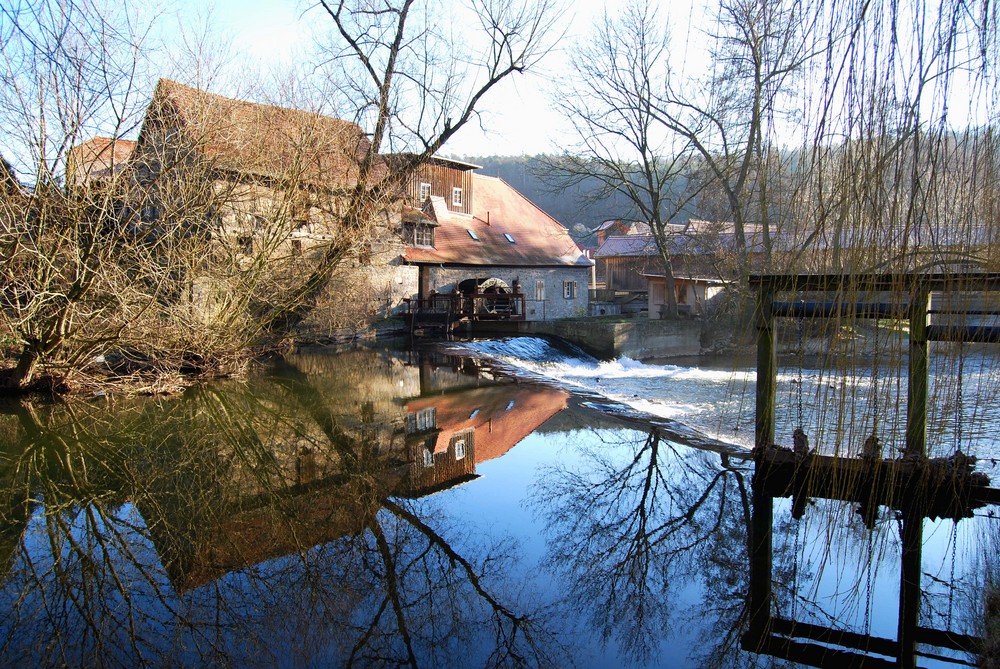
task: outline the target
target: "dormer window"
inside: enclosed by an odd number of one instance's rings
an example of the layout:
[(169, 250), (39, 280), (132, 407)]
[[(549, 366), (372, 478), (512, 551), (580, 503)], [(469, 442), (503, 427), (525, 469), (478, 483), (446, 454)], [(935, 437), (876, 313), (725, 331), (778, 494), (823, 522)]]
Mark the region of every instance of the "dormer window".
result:
[(429, 183), (423, 182), (419, 184), (419, 198), (421, 202), (424, 202), (431, 194), (432, 185)]
[(462, 188), (458, 187), (454, 187), (452, 191), (452, 202), (453, 206), (458, 207), (463, 207), (463, 193)]
[(422, 223), (405, 222), (403, 226), (403, 233), (404, 241), (412, 246), (421, 247), (434, 247), (434, 226)]

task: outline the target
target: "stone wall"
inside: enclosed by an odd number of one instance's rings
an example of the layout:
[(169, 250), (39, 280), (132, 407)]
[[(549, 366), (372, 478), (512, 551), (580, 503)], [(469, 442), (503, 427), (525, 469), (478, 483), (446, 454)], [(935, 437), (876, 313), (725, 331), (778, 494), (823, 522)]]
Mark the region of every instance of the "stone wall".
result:
[(696, 356), (702, 352), (703, 321), (683, 320), (650, 320), (642, 318), (624, 322), (617, 322), (575, 319), (527, 324), (525, 331), (534, 334), (554, 335), (575, 344), (594, 356), (604, 359), (612, 359), (624, 356), (639, 360), (676, 357)]
[[(429, 289), (442, 293), (450, 293), (457, 284), (464, 280), (472, 278), (499, 278), (511, 287), (517, 280), (525, 297), (526, 321), (539, 321), (584, 316), (588, 310), (588, 282), (590, 274), (590, 267), (558, 267), (554, 268), (522, 267), (428, 267), (429, 277)], [(575, 283), (575, 288), (568, 288), (566, 283)], [(572, 292), (572, 297), (566, 297), (567, 289)]]

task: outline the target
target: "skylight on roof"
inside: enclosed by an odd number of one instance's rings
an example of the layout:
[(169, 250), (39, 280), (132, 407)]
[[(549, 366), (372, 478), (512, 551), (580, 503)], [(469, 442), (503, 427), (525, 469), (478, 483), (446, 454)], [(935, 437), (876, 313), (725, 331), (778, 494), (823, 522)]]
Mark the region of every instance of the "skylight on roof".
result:
[(504, 233), (504, 237), (508, 240), (507, 241), (513, 244), (515, 241), (514, 237), (509, 233)]
[(471, 229), (467, 229), (467, 231), (470, 236), (473, 240), (478, 241), (480, 240), (476, 232)]

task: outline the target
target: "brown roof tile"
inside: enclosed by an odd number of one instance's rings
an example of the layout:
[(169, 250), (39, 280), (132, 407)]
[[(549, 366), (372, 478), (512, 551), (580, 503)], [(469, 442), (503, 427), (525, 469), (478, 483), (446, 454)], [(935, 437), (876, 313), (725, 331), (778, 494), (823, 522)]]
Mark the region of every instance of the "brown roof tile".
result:
[[(439, 263), (500, 266), (588, 266), (592, 263), (583, 253), (564, 227), (501, 179), (478, 174), (473, 174), (473, 216), (449, 211), (443, 199), (432, 197), (433, 215), (439, 225), (435, 232), (435, 248), (408, 248), (405, 255), (407, 261), (415, 263)], [(470, 229), (479, 240), (469, 235)]]
[(186, 141), (193, 142), (199, 152), (214, 161), (218, 168), (240, 173), (279, 178), (300, 178), (305, 182), (336, 187), (352, 186), (357, 182), (359, 161), (371, 145), (358, 124), (307, 111), (232, 99), (161, 78), (157, 86), (150, 109), (152, 114), (161, 114), (167, 123), (172, 115), (186, 131)]
[(91, 180), (107, 178), (119, 172), (130, 158), (137, 142), (132, 141), (98, 136), (74, 147), (69, 151), (67, 164), (68, 178), (73, 184), (81, 184)]

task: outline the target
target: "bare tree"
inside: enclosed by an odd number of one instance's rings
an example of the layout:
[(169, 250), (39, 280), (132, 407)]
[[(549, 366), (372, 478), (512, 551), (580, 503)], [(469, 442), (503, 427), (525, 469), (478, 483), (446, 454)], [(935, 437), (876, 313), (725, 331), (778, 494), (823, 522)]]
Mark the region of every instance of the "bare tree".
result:
[[(262, 344), (282, 339), (309, 314), (344, 259), (355, 255), (413, 170), (437, 151), (464, 126), (476, 119), (479, 102), (504, 79), (534, 67), (549, 49), (551, 33), (557, 17), (552, 2), (510, 2), (503, 0), (473, 0), (465, 17), (476, 29), (448, 31), (449, 26), (432, 20), (432, 6), (405, 0), (374, 6), (367, 2), (321, 0), (320, 7), (333, 23), (333, 41), (325, 58), (332, 76), (344, 84), (346, 97), (353, 102), (355, 119), (371, 129), (370, 144), (359, 158), (357, 185), (347, 199), (342, 214), (342, 233), (325, 250), (310, 273), (283, 301), (261, 312)], [(384, 152), (405, 150), (410, 154), (388, 171), (381, 157)]]
[[(257, 347), (280, 345), (313, 310), (345, 263), (369, 264), (376, 240), (392, 237), (400, 187), (413, 169), (477, 116), (477, 105), (501, 80), (534, 66), (546, 51), (554, 16), (550, 3), (474, 2), (468, 12), (481, 28), (468, 41), (426, 20), (412, 0), (374, 12), (366, 3), (326, 3), (322, 8), (335, 26), (336, 49), (327, 53), (329, 86), (358, 104), (351, 114), (373, 130), (367, 139), (353, 122), (339, 124), (352, 138), (321, 130), (335, 124), (301, 110), (246, 105), (200, 92), (179, 94), (212, 101), (187, 107), (198, 115), (165, 131), (159, 109), (146, 110), (144, 24), (125, 12), (111, 13), (88, 0), (66, 5), (39, 0), (4, 9), (2, 118), (15, 131), (1, 149), (30, 189), (6, 188), (3, 200), (3, 333), (17, 350), (15, 367), (4, 371), (0, 387), (19, 392), (36, 386), (42, 368), (55, 380), (109, 348), (134, 349), (143, 365), (159, 360), (161, 368), (228, 371)], [(317, 171), (346, 146), (349, 156), (331, 185), (318, 182)], [(298, 254), (299, 234), (318, 217), (327, 223), (326, 231), (313, 234), (309, 254)], [(291, 132), (280, 148), (259, 119), (286, 118), (271, 130)], [(133, 161), (118, 152), (142, 122)], [(396, 169), (388, 170), (383, 152), (410, 149)], [(205, 40), (192, 39), (187, 47), (199, 63)], [(97, 133), (110, 136), (105, 144), (84, 142)], [(242, 128), (222, 112), (240, 110)], [(204, 77), (214, 77), (219, 67), (210, 63)]]
[(783, 111), (782, 101), (791, 98), (793, 78), (814, 54), (810, 35), (813, 18), (808, 12), (808, 5), (798, 0), (783, 2), (765, 2), (758, 0), (723, 0), (718, 6), (717, 33), (711, 34), (712, 73), (707, 80), (692, 88), (672, 86), (665, 92), (656, 111), (657, 117), (666, 129), (689, 141), (719, 184), (727, 199), (734, 226), (736, 251), (745, 270), (748, 225), (758, 223), (766, 264), (773, 248), (771, 223), (769, 219), (769, 166), (775, 159), (778, 115)]
[(623, 190), (641, 218), (649, 222), (666, 270), (668, 313), (677, 315), (673, 259), (678, 231), (670, 220), (695, 208), (700, 198), (719, 193), (725, 203), (724, 220), (731, 220), (735, 276), (747, 273), (749, 239), (754, 231), (767, 263), (773, 247), (771, 217), (776, 194), (788, 185), (778, 179), (787, 173), (774, 143), (781, 100), (789, 95), (788, 83), (810, 55), (802, 20), (804, 11), (799, 2), (773, 3), (738, 0), (719, 4), (718, 32), (710, 36), (713, 71), (705, 81), (685, 80), (669, 66), (673, 56), (665, 24), (647, 2), (636, 0), (614, 15), (606, 15), (591, 38), (576, 49), (574, 63), (576, 75), (572, 88), (559, 94), (560, 104), (580, 139), (579, 146), (559, 163), (562, 173), (573, 178), (597, 177), (604, 186), (601, 195)]
[(691, 189), (692, 154), (690, 141), (664, 131), (657, 113), (671, 77), (668, 33), (648, 3), (630, 2), (617, 16), (605, 15), (593, 34), (576, 48), (572, 62), (574, 75), (569, 85), (558, 92), (558, 105), (573, 125), (578, 141), (572, 152), (558, 158), (553, 165), (560, 181), (568, 185), (595, 178), (600, 185), (593, 197), (607, 198), (618, 192), (624, 193), (634, 208), (634, 215), (650, 225), (665, 271), (668, 316), (677, 316), (677, 301), (671, 251), (672, 221), (697, 194), (698, 189)]
[(17, 342), (17, 364), (0, 377), (0, 389), (24, 389), (35, 383), (39, 365), (58, 356), (70, 364), (87, 356), (102, 341), (128, 322), (120, 317), (132, 310), (131, 295), (115, 290), (116, 272), (103, 272), (122, 249), (121, 227), (112, 226), (119, 189), (120, 162), (111, 146), (101, 158), (106, 178), (103, 188), (84, 190), (70, 189), (72, 150), (100, 126), (118, 138), (136, 127), (142, 107), (141, 75), (143, 44), (149, 26), (122, 9), (115, 15), (91, 2), (53, 3), (39, 1), (0, 7), (0, 39), (4, 44), (0, 73), (4, 83), (0, 97), (0, 115), (8, 131), (2, 148), (29, 189), (3, 196), (3, 214), (8, 227), (2, 239), (3, 326)]

